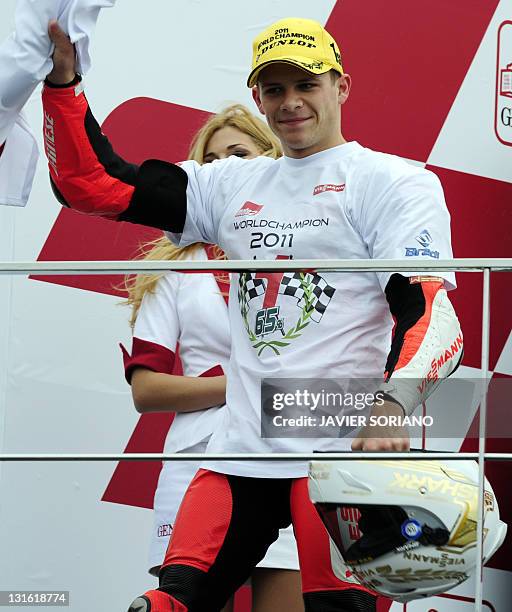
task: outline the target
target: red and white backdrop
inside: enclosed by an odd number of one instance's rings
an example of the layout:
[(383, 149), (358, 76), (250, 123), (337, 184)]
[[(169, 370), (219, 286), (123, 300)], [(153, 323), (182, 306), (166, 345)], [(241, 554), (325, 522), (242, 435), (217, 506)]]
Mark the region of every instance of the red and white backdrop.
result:
[[(344, 111), (344, 135), (374, 149), (394, 153), (435, 172), (442, 181), (452, 218), (455, 256), (461, 257), (509, 257), (512, 220), (512, 4), (509, 0), (417, 0), (412, 9), (409, 1), (350, 0), (328, 1), (286, 0), (245, 3), (241, 12), (237, 0), (182, 2), (153, 1), (149, 10), (120, 0), (116, 7), (102, 13), (93, 45), (93, 68), (86, 81), (89, 100), (98, 120), (121, 154), (134, 163), (151, 156), (176, 161), (184, 158), (192, 135), (208, 114), (235, 100), (252, 104), (244, 82), (250, 60), (250, 41), (261, 28), (282, 17), (301, 15), (322, 21), (339, 41), (347, 71), (353, 76), (353, 91)], [(3, 452), (80, 452), (161, 451), (170, 417), (136, 415), (124, 380), (118, 342), (129, 343), (128, 311), (120, 305), (119, 277), (68, 276), (39, 278), (0, 277), (0, 383), (0, 447)], [(120, 609), (131, 597), (155, 584), (145, 573), (153, 494), (160, 465), (144, 463), (6, 463), (0, 466), (0, 541), (6, 554), (0, 555), (0, 589), (63, 589), (71, 591), (71, 610), (86, 612), (92, 597), (104, 609)], [(146, 228), (82, 217), (59, 207), (50, 193), (45, 165), (40, 163), (27, 209), (0, 208), (0, 260), (130, 259), (141, 243), (156, 235)], [(491, 356), (493, 380), (512, 376), (511, 293), (507, 273), (492, 275)], [(481, 276), (461, 273), (458, 289), (452, 296), (465, 332), (464, 376), (477, 378), (480, 361)], [(512, 598), (511, 536), (485, 570), (485, 610), (508, 612)], [(467, 583), (447, 597), (409, 604), (407, 611), (473, 611), (474, 585)], [(489, 463), (486, 471), (497, 492), (503, 518), (512, 523), (512, 510), (505, 463)], [(452, 450), (474, 450), (476, 445), (466, 433), (475, 427), (470, 413), (458, 439), (450, 442)], [(31, 98), (27, 113), (36, 130), (41, 123), (39, 96)], [(0, 11), (5, 37), (15, 2), (9, 0)], [(506, 439), (490, 439), (489, 451), (510, 451), (512, 444)], [(237, 612), (248, 611), (248, 591), (237, 595)]]

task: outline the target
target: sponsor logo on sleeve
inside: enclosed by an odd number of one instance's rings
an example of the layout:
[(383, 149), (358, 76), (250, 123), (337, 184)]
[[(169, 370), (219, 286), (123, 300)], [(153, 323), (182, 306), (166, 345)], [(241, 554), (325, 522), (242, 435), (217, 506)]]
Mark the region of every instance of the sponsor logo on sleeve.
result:
[(44, 143), (49, 164), (56, 176), (58, 176), (57, 155), (55, 141), (54, 119), (45, 110), (44, 117)]
[(406, 247), (405, 257), (412, 257), (421, 256), (434, 258), (439, 260), (439, 251), (431, 250), (427, 248), (420, 249), (413, 247)]
[(420, 394), (424, 395), (431, 385), (436, 384), (440, 378), (448, 376), (454, 370), (454, 358), (457, 358), (457, 363), (460, 359), (463, 351), (463, 335), (462, 331), (449, 345), (442, 349), (438, 355), (431, 361), (430, 369), (426, 376), (417, 387)]
[(440, 277), (432, 276), (411, 276), (413, 277), (409, 277), (409, 283), (412, 284), (417, 284), (427, 282), (433, 282), (444, 283), (444, 279)]
[(427, 229), (424, 229), (416, 238), (416, 239), (423, 248), (427, 248), (433, 241), (433, 240), (430, 234)]
[(412, 247), (405, 247), (405, 256), (408, 257), (429, 257), (439, 259), (439, 251), (429, 248), (433, 241), (433, 239), (430, 233), (427, 229), (423, 229), (420, 234), (416, 237), (416, 241), (420, 244), (422, 248)]

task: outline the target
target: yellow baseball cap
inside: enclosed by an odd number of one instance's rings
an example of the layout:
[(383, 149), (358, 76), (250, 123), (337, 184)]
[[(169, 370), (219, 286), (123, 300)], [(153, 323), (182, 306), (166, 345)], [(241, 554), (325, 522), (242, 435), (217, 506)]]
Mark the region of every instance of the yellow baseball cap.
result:
[(294, 65), (312, 74), (323, 74), (333, 69), (342, 74), (341, 55), (337, 44), (333, 37), (323, 28), (321, 24), (313, 20), (297, 18), (286, 18), (274, 23), (257, 36), (253, 43), (253, 52), (252, 69), (247, 81), (248, 87), (252, 87), (256, 84), (261, 69), (273, 62), (281, 62)]

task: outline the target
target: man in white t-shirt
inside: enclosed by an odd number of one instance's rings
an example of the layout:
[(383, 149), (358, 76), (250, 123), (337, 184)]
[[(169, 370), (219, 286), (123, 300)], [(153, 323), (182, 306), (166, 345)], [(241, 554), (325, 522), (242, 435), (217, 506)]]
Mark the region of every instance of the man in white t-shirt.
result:
[[(302, 19), (286, 19), (269, 26), (254, 42), (253, 66), (248, 81), (258, 107), (281, 142), (285, 155), (280, 161), (262, 157), (248, 162), (234, 157), (202, 166), (190, 161), (177, 165), (150, 159), (138, 167), (117, 157), (92, 116), (75, 69), (71, 44), (54, 23), (49, 30), (56, 45), (53, 70), (44, 89), (45, 129), (53, 189), (61, 203), (85, 213), (162, 228), (180, 246), (199, 241), (221, 245), (229, 259), (342, 259), (359, 258), (423, 260), (452, 257), (448, 213), (439, 181), (433, 173), (343, 139), (340, 111), (349, 94), (351, 78), (344, 73), (337, 44), (318, 22)], [(245, 273), (234, 275), (230, 292), (231, 358), (227, 376), (227, 409), (223, 427), (213, 433), (208, 452), (304, 452), (332, 450), (408, 450), (409, 437), (397, 418), (411, 414), (432, 389), (456, 368), (462, 356), (462, 334), (445, 289), (455, 286), (454, 274), (431, 276), (383, 273)], [(184, 497), (160, 576), (160, 588), (134, 600), (130, 612), (218, 611), (265, 553), (281, 527), (293, 522), (298, 545), (306, 611), (376, 611), (376, 596), (359, 585), (337, 579), (330, 568), (329, 540), (307, 495), (306, 462), (250, 461), (205, 462)], [(377, 426), (321, 428), (326, 412), (303, 429), (272, 430), (276, 393), (269, 407), (261, 393), (264, 380), (283, 397), (283, 379), (298, 381), (294, 390), (306, 398), (300, 380), (347, 380), (349, 385), (383, 377), (378, 400), (368, 406), (369, 416), (397, 416), (395, 424)], [(336, 414), (358, 416), (353, 406), (337, 410)], [(391, 339), (392, 315), (397, 323)]]

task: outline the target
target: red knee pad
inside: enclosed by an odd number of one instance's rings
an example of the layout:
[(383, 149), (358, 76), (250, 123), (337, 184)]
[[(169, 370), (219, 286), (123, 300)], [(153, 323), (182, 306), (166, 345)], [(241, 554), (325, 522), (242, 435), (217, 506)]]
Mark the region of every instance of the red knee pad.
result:
[[(227, 479), (225, 475), (207, 470), (200, 469), (190, 484), (185, 494), (178, 512), (162, 568), (172, 564), (191, 566), (206, 572), (210, 569), (224, 541), (231, 519), (233, 504), (231, 490)], [(207, 524), (208, 530), (203, 529)]]

